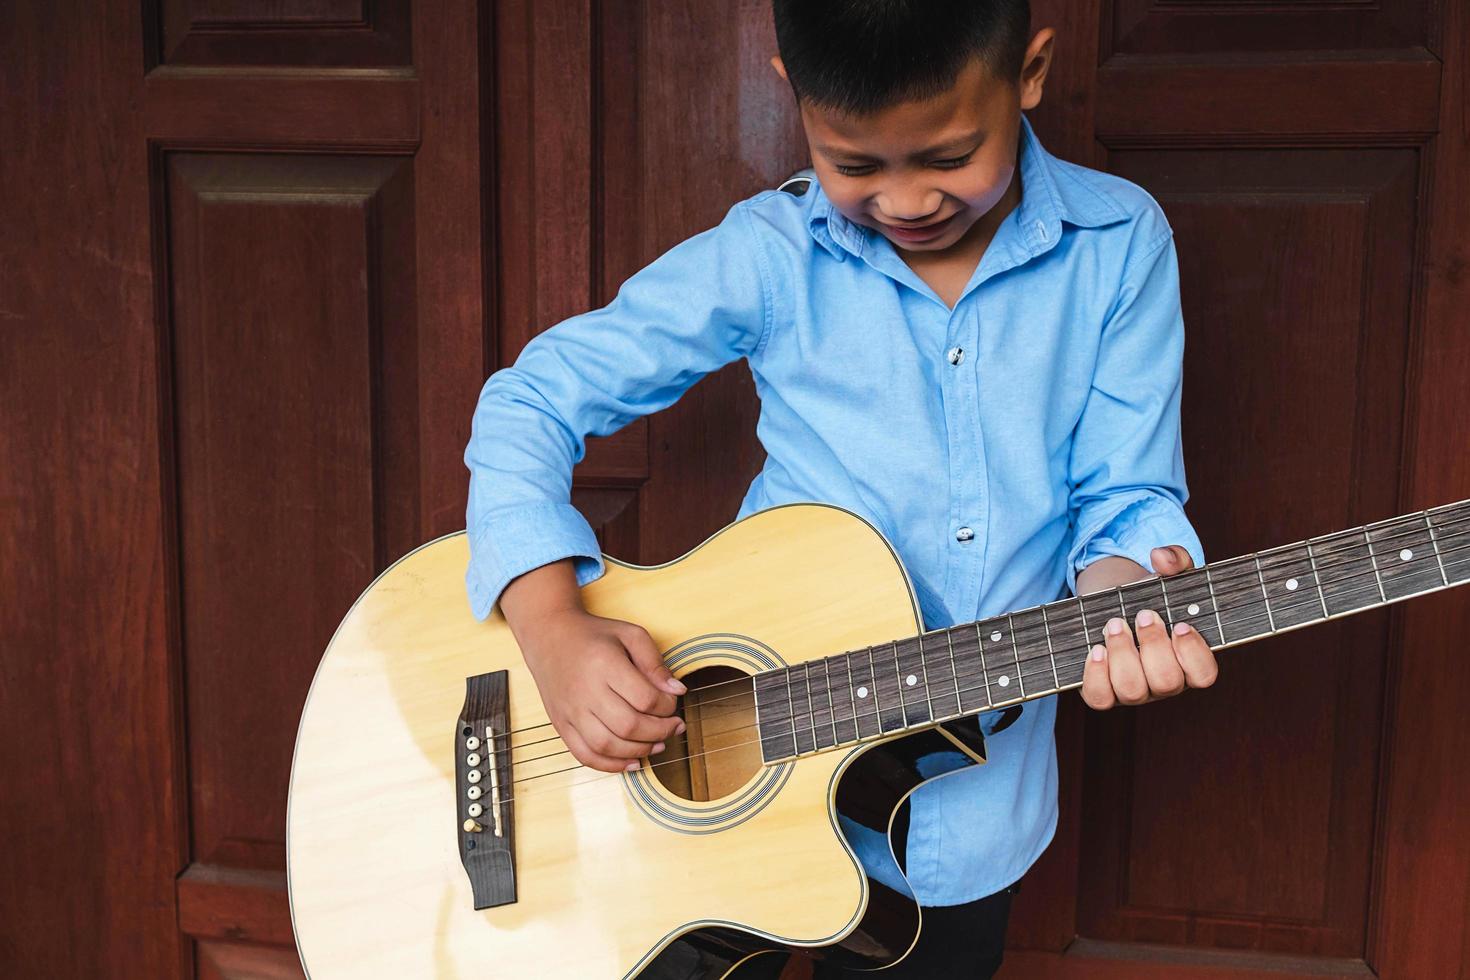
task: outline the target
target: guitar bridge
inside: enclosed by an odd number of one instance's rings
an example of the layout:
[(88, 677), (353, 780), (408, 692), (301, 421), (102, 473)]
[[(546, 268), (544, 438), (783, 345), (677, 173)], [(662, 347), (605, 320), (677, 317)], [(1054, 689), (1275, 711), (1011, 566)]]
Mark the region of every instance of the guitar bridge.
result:
[(514, 855), (513, 785), (508, 698), (508, 670), (466, 678), (466, 698), (455, 731), (456, 789), (456, 831), (461, 862), (471, 882), (475, 910), (509, 904), (517, 901)]

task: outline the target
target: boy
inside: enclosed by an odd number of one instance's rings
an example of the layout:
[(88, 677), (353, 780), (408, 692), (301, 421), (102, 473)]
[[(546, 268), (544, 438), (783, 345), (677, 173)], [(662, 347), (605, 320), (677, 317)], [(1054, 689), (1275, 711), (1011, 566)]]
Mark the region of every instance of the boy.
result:
[[(771, 63), (795, 91), (817, 177), (803, 197), (768, 190), (734, 206), (720, 225), (679, 245), (627, 281), (612, 305), (559, 324), (528, 344), (514, 367), (496, 373), (483, 389), (466, 458), (470, 470), (468, 591), (477, 617), (500, 602), (557, 730), (581, 764), (607, 771), (635, 768), (678, 730), (675, 696), (684, 693), (641, 626), (594, 617), (581, 608), (578, 589), (604, 570), (592, 530), (568, 502), (571, 474), (588, 434), (604, 434), (671, 403), (701, 376), (741, 356), (748, 360), (762, 403), (758, 432), (768, 455), (737, 516), (789, 501), (826, 500), (861, 514), (889, 537), (911, 575), (928, 630), (1195, 565), (1203, 555), (1181, 507), (1186, 496), (1178, 429), (1182, 333), (1172, 235), (1156, 203), (1131, 183), (1050, 158), (1021, 114), (1039, 103), (1051, 58), (1053, 31), (1030, 32), (1027, 0), (774, 0), (779, 54)], [(987, 977), (999, 965), (1011, 887), (1049, 843), (1057, 818), (1053, 699), (1040, 699), (991, 734), (988, 763), (923, 786), (911, 797), (907, 871), (925, 914), (915, 950), (885, 977)], [(1201, 637), (1186, 628), (1171, 635), (1154, 612), (1141, 612), (1133, 627), (1115, 619), (1088, 659), (1082, 695), (1095, 709), (1137, 703), (1213, 683), (1216, 661)], [(767, 975), (780, 959), (759, 956), (735, 974)]]

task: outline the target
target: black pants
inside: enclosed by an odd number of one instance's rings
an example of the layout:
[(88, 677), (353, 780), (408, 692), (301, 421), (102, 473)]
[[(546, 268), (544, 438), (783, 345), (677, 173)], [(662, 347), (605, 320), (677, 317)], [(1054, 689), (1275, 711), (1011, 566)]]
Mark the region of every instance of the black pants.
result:
[[(921, 932), (914, 949), (894, 967), (879, 972), (843, 970), (817, 963), (814, 970), (816, 980), (974, 980), (989, 980), (1001, 965), (1012, 894), (1016, 891), (1014, 886), (967, 904), (923, 908)], [(737, 967), (727, 980), (776, 980), (786, 963), (787, 956), (764, 954)]]

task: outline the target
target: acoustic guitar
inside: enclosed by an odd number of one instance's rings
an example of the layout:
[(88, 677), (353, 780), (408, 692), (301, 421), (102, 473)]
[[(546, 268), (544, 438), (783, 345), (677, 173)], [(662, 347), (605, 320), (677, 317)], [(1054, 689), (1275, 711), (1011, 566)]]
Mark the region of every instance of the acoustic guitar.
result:
[(484, 624), (470, 616), (462, 587), (468, 552), (463, 532), (423, 545), (385, 570), (350, 609), (323, 656), (304, 707), (291, 771), (287, 835), (290, 906), (301, 961), (312, 980), (427, 977), (712, 980), (766, 950), (797, 950), (853, 966), (880, 968), (905, 956), (922, 928), (918, 907), (902, 876), (903, 841), (894, 841), (893, 867), (864, 871), (843, 833), (844, 824), (889, 832), (896, 809), (919, 784), (985, 761), (977, 714), (1080, 687), (1086, 655), (1108, 619), (1150, 608), (1193, 625), (1216, 650), (1470, 581), (1470, 505), (1467, 501), (1002, 616), (925, 633), (910, 580), (888, 541), (862, 518), (832, 505), (800, 504), (772, 508), (730, 525), (678, 560), (648, 568), (607, 559), (607, 573), (581, 592), (588, 611), (645, 626), (689, 691), (679, 708), (689, 730), (633, 772), (611, 774), (580, 767), (556, 735), (510, 631), (498, 612)]

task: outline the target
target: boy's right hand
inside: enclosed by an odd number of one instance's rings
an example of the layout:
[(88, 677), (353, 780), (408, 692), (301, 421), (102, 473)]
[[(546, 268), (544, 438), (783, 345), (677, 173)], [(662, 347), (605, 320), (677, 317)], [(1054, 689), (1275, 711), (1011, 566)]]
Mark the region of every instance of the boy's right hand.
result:
[(608, 772), (633, 771), (640, 767), (640, 759), (663, 751), (665, 739), (685, 730), (684, 722), (675, 716), (676, 696), (686, 693), (685, 685), (673, 677), (648, 633), (637, 624), (596, 616), (576, 606), (537, 616), (534, 625), (526, 624), (516, 631), (523, 657), (535, 680), (548, 715), (573, 756), (585, 766)]

